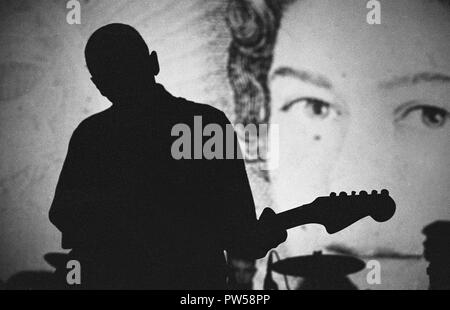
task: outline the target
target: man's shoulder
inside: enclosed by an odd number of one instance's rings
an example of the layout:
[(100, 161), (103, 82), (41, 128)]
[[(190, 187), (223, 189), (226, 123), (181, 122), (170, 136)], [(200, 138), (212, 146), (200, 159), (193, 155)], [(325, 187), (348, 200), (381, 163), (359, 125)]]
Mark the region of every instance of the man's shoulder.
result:
[(75, 129), (73, 135), (78, 135), (82, 136), (87, 135), (91, 135), (96, 132), (105, 128), (105, 124), (111, 117), (111, 110), (110, 108), (103, 111), (94, 114), (89, 116), (80, 122), (78, 126)]
[(177, 108), (184, 117), (192, 118), (196, 117), (201, 116), (204, 123), (211, 123), (226, 124), (230, 122), (224, 112), (217, 108), (208, 104), (200, 103), (195, 102), (187, 100), (183, 98), (177, 98)]

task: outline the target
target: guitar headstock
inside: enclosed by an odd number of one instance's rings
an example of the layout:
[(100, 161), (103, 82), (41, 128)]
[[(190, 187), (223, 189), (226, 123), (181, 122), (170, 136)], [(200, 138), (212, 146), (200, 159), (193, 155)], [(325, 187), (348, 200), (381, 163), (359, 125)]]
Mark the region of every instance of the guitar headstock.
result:
[(339, 231), (347, 226), (353, 219), (362, 218), (366, 216), (371, 216), (376, 222), (384, 222), (390, 219), (394, 214), (397, 206), (387, 190), (384, 189), (379, 192), (373, 190), (370, 194), (366, 191), (362, 191), (358, 193), (354, 191), (350, 193), (342, 192), (338, 194), (332, 193), (326, 197), (319, 197), (311, 204), (323, 210), (321, 217), (321, 221), (324, 225), (329, 233), (333, 233)]

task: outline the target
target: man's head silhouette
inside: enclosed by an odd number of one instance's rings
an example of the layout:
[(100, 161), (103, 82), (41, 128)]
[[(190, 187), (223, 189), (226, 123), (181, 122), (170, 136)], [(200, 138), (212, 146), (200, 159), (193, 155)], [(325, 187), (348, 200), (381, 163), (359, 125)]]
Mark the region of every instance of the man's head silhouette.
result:
[(149, 48), (137, 30), (128, 25), (115, 23), (104, 26), (95, 31), (88, 40), (85, 50), (86, 63), (92, 77), (91, 79), (103, 95), (108, 98), (114, 103), (118, 103), (128, 98), (141, 96), (147, 91), (151, 90), (156, 82), (154, 78), (159, 72), (159, 65), (156, 52), (149, 53)]

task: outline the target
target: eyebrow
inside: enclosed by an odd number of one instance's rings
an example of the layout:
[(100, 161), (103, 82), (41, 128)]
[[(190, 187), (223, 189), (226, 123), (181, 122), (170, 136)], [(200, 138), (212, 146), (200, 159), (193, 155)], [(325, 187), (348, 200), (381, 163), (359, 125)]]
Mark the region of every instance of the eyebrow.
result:
[[(412, 86), (421, 83), (450, 83), (450, 76), (442, 73), (426, 72), (420, 72), (415, 74), (396, 77), (390, 80), (384, 82), (380, 82), (378, 86), (379, 88), (391, 90), (392, 89), (405, 86)], [(290, 67), (283, 66), (278, 68), (270, 75), (269, 80), (273, 80), (277, 77), (291, 77), (296, 78), (304, 82), (312, 84), (319, 87), (324, 88), (329, 90), (333, 88), (332, 83), (328, 78), (320, 74), (304, 70), (295, 69)]]
[(439, 73), (427, 72), (421, 72), (416, 74), (412, 75), (397, 77), (379, 84), (378, 87), (384, 89), (388, 89), (388, 90), (400, 87), (407, 86), (412, 86), (421, 83), (450, 83), (450, 76), (443, 74)]
[(276, 69), (270, 76), (269, 80), (273, 81), (272, 80), (278, 77), (290, 77), (298, 79), (304, 82), (309, 83), (322, 88), (329, 89), (333, 88), (331, 81), (324, 76), (320, 74), (302, 70), (295, 69), (290, 67), (284, 67), (284, 66)]

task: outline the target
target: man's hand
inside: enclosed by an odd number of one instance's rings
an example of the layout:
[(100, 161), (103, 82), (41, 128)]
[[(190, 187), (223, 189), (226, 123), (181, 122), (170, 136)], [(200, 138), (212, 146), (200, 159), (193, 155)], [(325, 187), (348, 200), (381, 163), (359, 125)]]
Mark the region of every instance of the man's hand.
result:
[(278, 226), (276, 222), (276, 213), (270, 208), (265, 208), (262, 213), (258, 221), (258, 231), (261, 237), (261, 245), (267, 248), (267, 251), (271, 249), (276, 247), (287, 239), (287, 231), (281, 227)]

